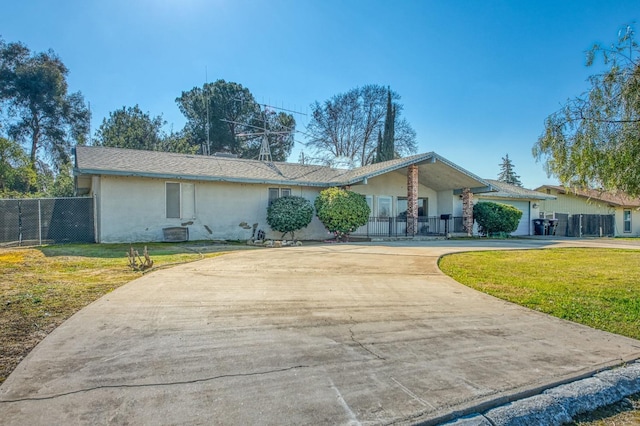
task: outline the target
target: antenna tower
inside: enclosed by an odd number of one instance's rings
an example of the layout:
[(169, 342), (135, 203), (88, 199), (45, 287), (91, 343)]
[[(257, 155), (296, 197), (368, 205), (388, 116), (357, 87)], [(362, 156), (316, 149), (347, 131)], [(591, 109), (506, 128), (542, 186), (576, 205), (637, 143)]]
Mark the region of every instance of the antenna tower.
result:
[[(277, 107), (265, 104), (257, 104), (262, 108), (261, 115), (263, 126), (261, 127), (254, 126), (249, 124), (226, 120), (221, 121), (259, 130), (257, 132), (241, 133), (237, 134), (238, 137), (244, 137), (261, 136), (261, 145), (258, 160), (264, 162), (273, 163), (269, 142), (269, 135), (285, 135), (293, 133), (293, 129), (288, 129), (284, 131), (273, 131), (267, 128), (267, 119), (266, 115), (269, 111), (278, 110), (306, 116), (306, 114), (301, 112)], [(239, 98), (235, 101), (242, 102)]]

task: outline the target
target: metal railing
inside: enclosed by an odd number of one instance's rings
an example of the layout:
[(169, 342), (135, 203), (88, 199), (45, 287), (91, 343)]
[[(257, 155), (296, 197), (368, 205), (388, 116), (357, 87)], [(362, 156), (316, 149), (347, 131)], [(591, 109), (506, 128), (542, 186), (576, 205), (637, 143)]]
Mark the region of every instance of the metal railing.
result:
[(446, 232), (464, 232), (462, 224), (463, 222), (461, 217), (454, 217), (446, 221), (437, 216), (419, 216), (416, 221), (413, 232), (409, 223), (407, 227), (407, 217), (370, 217), (367, 223), (351, 233), (352, 236), (369, 237), (403, 237), (426, 236), (438, 236), (445, 235)]

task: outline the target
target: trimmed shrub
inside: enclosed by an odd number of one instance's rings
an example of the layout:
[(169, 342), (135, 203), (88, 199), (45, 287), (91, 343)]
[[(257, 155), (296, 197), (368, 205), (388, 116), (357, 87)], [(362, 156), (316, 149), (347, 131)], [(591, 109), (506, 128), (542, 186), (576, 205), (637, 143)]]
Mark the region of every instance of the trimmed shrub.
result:
[(500, 234), (509, 234), (517, 229), (518, 225), (523, 213), (515, 207), (499, 203), (489, 202), (480, 202), (473, 206), (473, 216), (478, 225), (480, 233), (489, 236)]
[(366, 201), (365, 196), (351, 191), (333, 187), (322, 191), (316, 199), (314, 203), (319, 220), (322, 222), (329, 232), (334, 233), (339, 240), (343, 239), (359, 227), (367, 223), (370, 213), (370, 209)]
[(313, 207), (310, 201), (300, 196), (286, 196), (277, 199), (267, 208), (267, 222), (271, 228), (276, 231), (283, 232), (283, 238), (287, 233), (291, 232), (291, 238), (294, 239), (294, 232), (308, 226), (313, 217)]

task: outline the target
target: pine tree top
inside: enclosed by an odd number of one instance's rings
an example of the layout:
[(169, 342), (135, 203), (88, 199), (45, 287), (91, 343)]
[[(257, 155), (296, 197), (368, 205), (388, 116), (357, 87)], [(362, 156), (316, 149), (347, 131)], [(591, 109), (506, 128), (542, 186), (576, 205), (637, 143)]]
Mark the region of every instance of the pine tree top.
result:
[(506, 156), (502, 158), (502, 162), (500, 165), (500, 172), (498, 176), (498, 180), (509, 184), (521, 187), (523, 186), (520, 180), (520, 176), (515, 173), (513, 163), (507, 153)]

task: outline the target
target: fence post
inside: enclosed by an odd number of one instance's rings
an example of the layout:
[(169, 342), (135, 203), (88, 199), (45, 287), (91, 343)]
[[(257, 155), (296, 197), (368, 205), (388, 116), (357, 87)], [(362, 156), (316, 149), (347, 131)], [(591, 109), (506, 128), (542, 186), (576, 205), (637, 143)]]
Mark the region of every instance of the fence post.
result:
[(93, 205), (93, 209), (94, 231), (94, 242), (99, 244), (99, 240), (98, 229), (99, 231), (98, 222), (97, 199), (97, 196), (94, 192), (92, 199)]
[(42, 244), (42, 230), (41, 211), (41, 201), (42, 200), (38, 199), (38, 227), (39, 243), (40, 247)]
[(18, 204), (18, 230), (19, 234), (18, 239), (18, 245), (21, 246), (22, 244), (22, 203), (19, 199)]
[(579, 237), (582, 238), (582, 220), (583, 216), (581, 213), (579, 216)]

